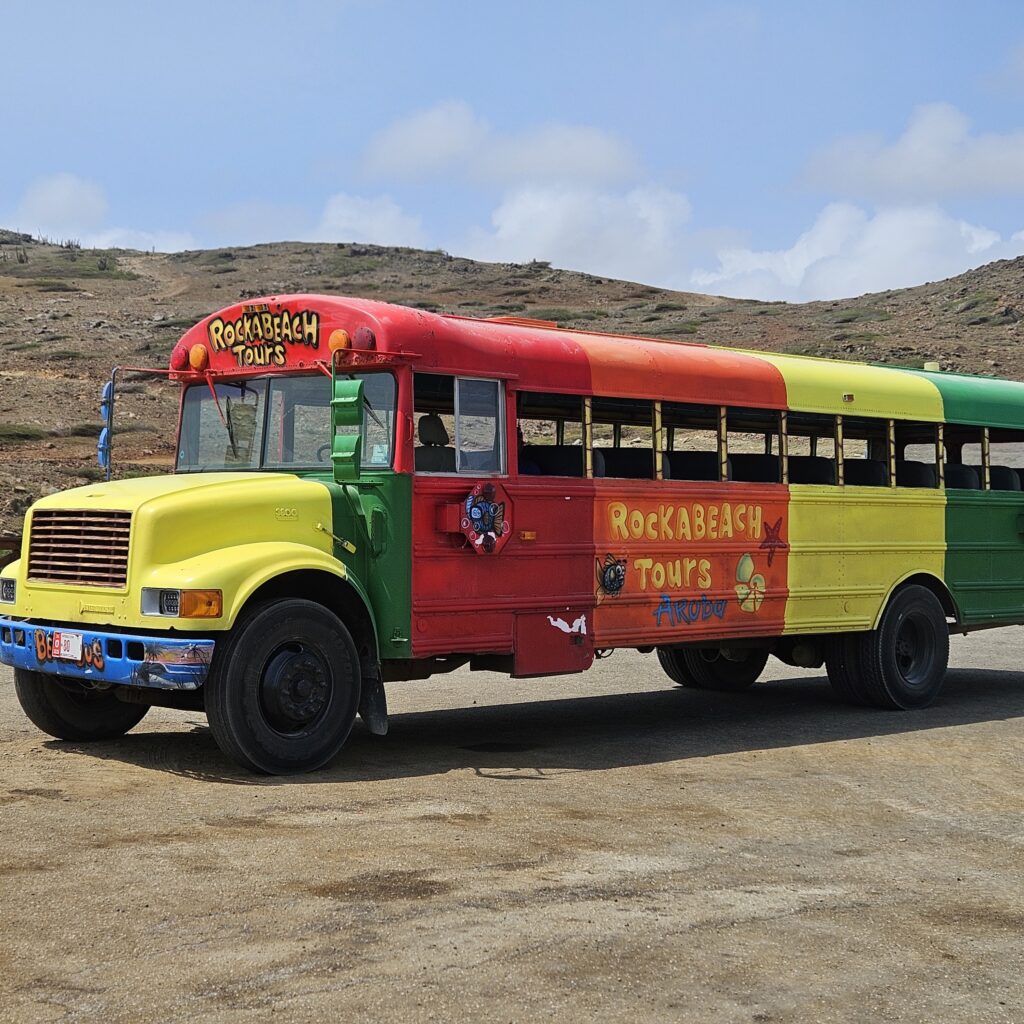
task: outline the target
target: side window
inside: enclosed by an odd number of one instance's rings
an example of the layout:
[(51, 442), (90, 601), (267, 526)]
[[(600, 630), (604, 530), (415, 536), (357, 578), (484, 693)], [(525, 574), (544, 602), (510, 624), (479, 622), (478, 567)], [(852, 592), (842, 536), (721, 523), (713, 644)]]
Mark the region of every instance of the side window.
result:
[(495, 474), (504, 472), (503, 389), (499, 381), (416, 373), (414, 380), (414, 416), (416, 423), (414, 458), (416, 471), (423, 473)]
[(456, 441), (457, 471), (461, 473), (503, 473), (503, 459), (501, 402), (502, 388), (498, 381), (463, 378), (457, 378), (456, 403)]
[(989, 447), (990, 463), (989, 467), (990, 485), (991, 490), (1020, 490), (1024, 468), (1024, 432), (992, 427), (989, 431)]
[(663, 406), (663, 419), (667, 440), (667, 451), (665, 455), (666, 470), (665, 477), (674, 480), (716, 481), (720, 479), (729, 479), (731, 475), (728, 462), (723, 475), (721, 465), (718, 438), (719, 408), (715, 406), (665, 402)]
[(889, 486), (888, 429), (888, 420), (844, 416), (842, 424), (843, 483), (852, 486)]
[(778, 483), (782, 481), (780, 419), (778, 411), (729, 407), (727, 411), (727, 452), (733, 480), (766, 483)]
[(603, 465), (603, 475), (607, 477), (641, 479), (654, 479), (656, 475), (653, 430), (653, 404), (649, 401), (617, 398), (595, 397), (592, 404), (595, 476), (599, 465)]
[[(518, 446), (518, 471), (520, 475), (584, 477), (586, 473), (583, 439), (583, 400), (581, 396), (538, 392), (520, 392), (517, 396)], [(595, 475), (600, 475), (595, 464)]]
[(938, 456), (939, 450), (939, 425), (935, 423), (897, 421), (895, 425), (896, 481), (897, 486), (934, 488), (940, 485)]
[(945, 424), (943, 433), (945, 465), (944, 470), (944, 481), (947, 488), (975, 490), (984, 489), (986, 477), (985, 466), (985, 433), (983, 427)]
[(836, 438), (837, 422), (835, 417), (821, 414), (791, 412), (787, 416), (788, 476), (790, 484), (819, 484), (834, 485), (838, 483), (838, 464), (836, 456)]

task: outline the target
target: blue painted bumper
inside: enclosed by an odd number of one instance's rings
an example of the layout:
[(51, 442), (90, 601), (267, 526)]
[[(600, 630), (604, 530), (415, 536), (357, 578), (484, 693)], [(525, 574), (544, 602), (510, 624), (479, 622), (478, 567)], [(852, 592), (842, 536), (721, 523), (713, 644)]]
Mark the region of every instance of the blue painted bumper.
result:
[[(208, 673), (215, 645), (213, 640), (181, 639), (111, 633), (76, 627), (54, 627), (0, 618), (0, 663), (23, 669), (104, 683), (175, 690), (192, 690), (202, 685)], [(53, 636), (55, 632), (73, 632), (83, 635), (83, 656), (77, 662), (53, 658)]]

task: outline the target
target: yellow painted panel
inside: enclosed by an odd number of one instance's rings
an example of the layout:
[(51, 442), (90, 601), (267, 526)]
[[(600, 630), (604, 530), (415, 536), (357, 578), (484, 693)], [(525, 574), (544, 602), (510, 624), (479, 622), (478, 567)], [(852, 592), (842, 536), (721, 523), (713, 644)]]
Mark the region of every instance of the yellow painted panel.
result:
[[(803, 357), (750, 352), (768, 361), (782, 373), (786, 386), (788, 407), (793, 410), (850, 416), (868, 416), (929, 421), (942, 421), (943, 407), (940, 393), (931, 381), (900, 370), (857, 363)], [(852, 395), (852, 401), (844, 401), (844, 395)]]
[(27, 580), (25, 559), (18, 563), (18, 603), (3, 610), (20, 617), (130, 628), (168, 628), (175, 620), (141, 615), (142, 587), (217, 589), (224, 591), (225, 615), (220, 619), (187, 622), (177, 619), (178, 628), (227, 629), (245, 597), (261, 582), (291, 569), (321, 568), (343, 577), (345, 568), (334, 558), (332, 536), (316, 525), (332, 530), (331, 494), (323, 484), (288, 474), (226, 473), (155, 477), (90, 485), (45, 497), (32, 508), (27, 528), (36, 509), (84, 509), (129, 511), (133, 513), (127, 589), (63, 585)]
[(812, 485), (790, 486), (788, 574), (789, 596), (787, 601), (785, 633), (870, 629), (876, 625), (886, 599), (895, 584), (913, 573), (924, 572), (943, 580), (945, 552), (945, 497), (943, 491), (919, 488), (836, 487)]

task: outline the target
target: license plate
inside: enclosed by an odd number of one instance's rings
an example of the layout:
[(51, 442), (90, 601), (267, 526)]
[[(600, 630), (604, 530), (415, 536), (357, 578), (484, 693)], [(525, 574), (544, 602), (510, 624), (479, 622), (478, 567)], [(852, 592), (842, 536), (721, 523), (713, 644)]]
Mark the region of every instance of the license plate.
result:
[(53, 658), (58, 659), (77, 661), (81, 660), (83, 649), (83, 634), (64, 632), (53, 632)]

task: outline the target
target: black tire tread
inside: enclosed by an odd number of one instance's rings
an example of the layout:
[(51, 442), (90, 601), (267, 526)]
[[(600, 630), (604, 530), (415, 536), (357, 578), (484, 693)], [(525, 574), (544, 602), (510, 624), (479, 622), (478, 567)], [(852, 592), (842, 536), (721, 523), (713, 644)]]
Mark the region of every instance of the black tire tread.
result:
[(68, 741), (89, 742), (119, 738), (140, 722), (149, 710), (149, 705), (122, 702), (111, 692), (97, 693), (86, 702), (75, 700), (72, 692), (56, 677), (35, 671), (16, 668), (14, 674), (16, 695), (25, 714), (40, 730), (55, 738)]
[(725, 692), (740, 692), (747, 689), (757, 681), (764, 669), (769, 655), (768, 650), (751, 649), (751, 658), (744, 662), (731, 662), (723, 658), (710, 662), (704, 658), (701, 650), (684, 648), (679, 652), (688, 675), (694, 680), (691, 685), (701, 689)]
[(929, 610), (937, 627), (939, 654), (943, 675), (948, 661), (949, 639), (944, 610), (937, 597), (927, 588), (917, 585), (909, 585), (896, 592), (885, 609), (877, 630), (861, 635), (859, 650), (863, 691), (867, 702), (873, 706), (889, 710), (904, 710), (923, 707), (932, 702), (941, 686), (941, 677), (931, 693), (922, 699), (909, 699), (900, 693), (898, 684), (891, 678), (882, 657), (893, 641), (892, 633), (898, 625), (904, 609), (917, 602)]
[[(359, 700), (359, 660), (355, 645), (345, 625), (321, 604), (303, 599), (277, 599), (259, 603), (248, 609), (236, 623), (225, 641), (221, 641), (215, 654), (215, 661), (205, 685), (205, 699), (209, 726), (219, 748), (244, 768), (258, 774), (285, 774), (315, 770), (328, 762), (336, 755), (347, 738), (354, 722)], [(257, 751), (249, 741), (228, 681), (228, 672), (251, 628), (259, 631), (261, 617), (272, 608), (279, 615), (284, 604), (292, 614), (308, 616), (329, 616), (339, 629), (348, 649), (349, 659), (354, 668), (356, 690), (351, 718), (348, 728), (333, 747), (318, 758), (294, 763), (286, 763)]]
[(693, 688), (698, 685), (684, 664), (681, 649), (665, 647), (657, 647), (656, 652), (661, 667), (672, 681), (680, 686)]
[(863, 636), (859, 633), (834, 635), (827, 643), (825, 663), (829, 681), (836, 695), (846, 702), (854, 705), (863, 706), (870, 704), (861, 680), (860, 653)]

